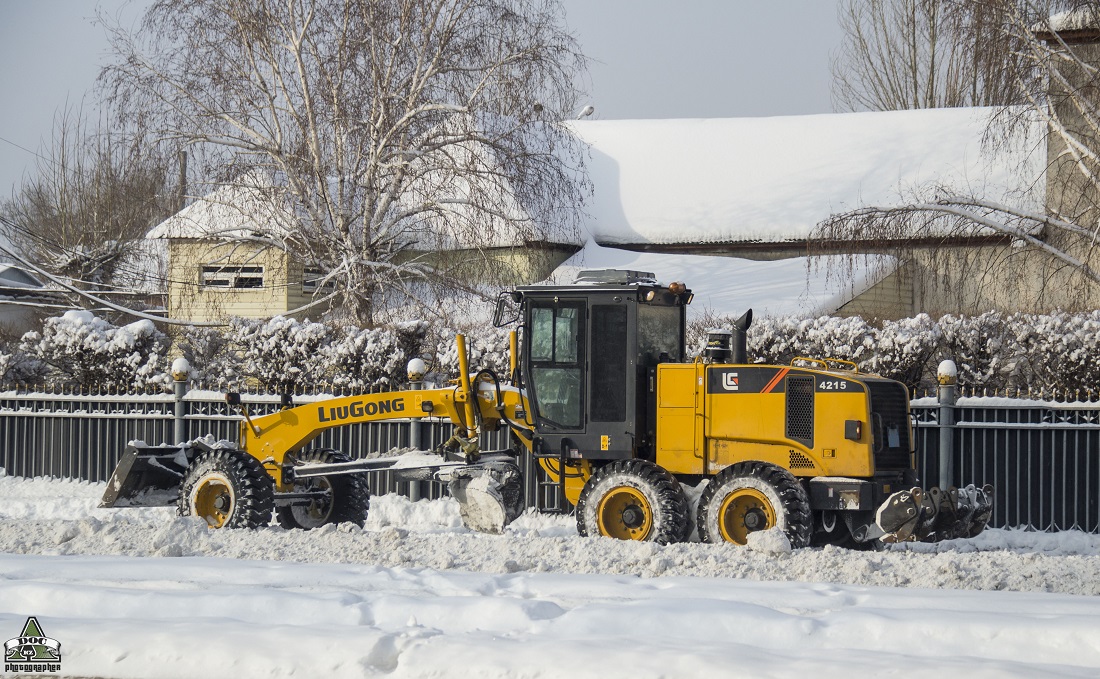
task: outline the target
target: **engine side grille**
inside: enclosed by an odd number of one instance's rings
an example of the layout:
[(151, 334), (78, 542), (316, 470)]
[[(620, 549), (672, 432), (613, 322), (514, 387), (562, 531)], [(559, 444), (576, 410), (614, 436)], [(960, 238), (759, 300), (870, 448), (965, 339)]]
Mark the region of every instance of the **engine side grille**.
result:
[(807, 375), (787, 376), (786, 381), (786, 437), (799, 442), (809, 448), (813, 448), (814, 400), (814, 377)]

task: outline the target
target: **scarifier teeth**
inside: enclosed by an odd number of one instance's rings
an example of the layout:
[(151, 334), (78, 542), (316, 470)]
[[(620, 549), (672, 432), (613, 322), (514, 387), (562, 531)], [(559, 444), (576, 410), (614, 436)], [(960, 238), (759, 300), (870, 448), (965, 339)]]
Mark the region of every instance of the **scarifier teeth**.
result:
[(992, 485), (986, 484), (981, 488), (977, 488), (973, 485), (968, 485), (964, 491), (972, 505), (972, 513), (968, 524), (965, 528), (966, 532), (965, 537), (974, 537), (980, 534), (985, 528), (991, 516), (993, 508), (994, 490)]
[(910, 489), (896, 492), (889, 496), (876, 512), (876, 524), (883, 534), (880, 539), (885, 543), (903, 542), (915, 539), (914, 535), (921, 522), (921, 501), (923, 497), (923, 490), (915, 487)]

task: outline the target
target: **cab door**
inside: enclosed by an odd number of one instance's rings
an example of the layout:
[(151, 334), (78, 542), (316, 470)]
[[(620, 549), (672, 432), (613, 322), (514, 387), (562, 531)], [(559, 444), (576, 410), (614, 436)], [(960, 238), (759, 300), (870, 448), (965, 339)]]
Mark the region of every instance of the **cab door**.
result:
[(585, 349), (587, 305), (584, 300), (555, 299), (531, 300), (528, 307), (527, 330), (528, 334), (527, 373), (529, 377), (528, 394), (539, 431), (584, 432), (586, 406)]

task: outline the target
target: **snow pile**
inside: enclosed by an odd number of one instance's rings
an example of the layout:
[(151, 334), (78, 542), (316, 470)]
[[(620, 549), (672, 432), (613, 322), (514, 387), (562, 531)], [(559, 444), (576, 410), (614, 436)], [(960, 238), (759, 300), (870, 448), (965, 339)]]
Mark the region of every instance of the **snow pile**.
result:
[(364, 530), (346, 523), (304, 532), (271, 527), (255, 530), (209, 530), (201, 520), (176, 517), (172, 507), (110, 510), (95, 508), (106, 484), (5, 477), (0, 478), (0, 552), (53, 555), (174, 556), (208, 556), (316, 563), (333, 562), (465, 570), (492, 573), (537, 572), (742, 578), (777, 581), (834, 582), (855, 585), (1062, 592), (1100, 594), (1100, 536), (1071, 532), (1051, 534), (991, 530), (974, 539), (932, 544), (899, 544), (884, 552), (855, 552), (833, 547), (791, 550), (778, 531), (754, 534), (749, 549), (693, 542), (665, 546), (600, 538), (579, 538), (573, 517), (527, 512), (506, 528), (502, 537), (475, 533), (462, 526), (457, 503), (451, 498), (414, 503), (395, 494), (373, 498)]
[(62, 642), (62, 674), (116, 678), (168, 679), (194, 677), (197, 668), (238, 677), (309, 676), (344, 677), (588, 677), (751, 676), (843, 678), (881, 673), (886, 649), (891, 663), (983, 677), (1096, 676), (1100, 662), (1100, 537), (1076, 532), (1045, 534), (992, 530), (975, 539), (928, 545), (902, 545), (880, 553), (827, 548), (791, 550), (780, 530), (753, 534), (749, 548), (694, 543), (665, 546), (577, 536), (571, 517), (524, 514), (499, 537), (462, 529), (454, 500), (412, 502), (396, 496), (375, 497), (365, 529), (346, 524), (313, 530), (209, 530), (199, 519), (175, 517), (171, 508), (112, 510), (94, 509), (104, 484), (0, 477), (0, 630), (17, 637), (28, 615), (36, 616), (45, 634)]
[(454, 677), (584, 679), (603, 677), (812, 677), (828, 679), (919, 671), (980, 678), (1093, 677), (1100, 666), (1100, 602), (1094, 597), (853, 587), (820, 583), (774, 583), (698, 578), (646, 578), (517, 572), (492, 574), (373, 566), (236, 561), (223, 558), (143, 559), (120, 557), (0, 557), (0, 628), (15, 637), (32, 610), (46, 634), (61, 641), (64, 675), (153, 679), (186, 679), (201, 675), (245, 678), (390, 676), (396, 679)]

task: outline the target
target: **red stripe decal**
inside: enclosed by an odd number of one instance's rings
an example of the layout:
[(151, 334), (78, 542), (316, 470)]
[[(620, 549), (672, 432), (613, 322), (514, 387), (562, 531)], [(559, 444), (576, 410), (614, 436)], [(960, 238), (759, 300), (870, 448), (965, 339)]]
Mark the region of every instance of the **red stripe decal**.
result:
[(777, 385), (782, 378), (786, 376), (790, 369), (788, 368), (784, 368), (777, 372), (777, 373), (773, 378), (764, 388), (761, 393), (770, 393)]

